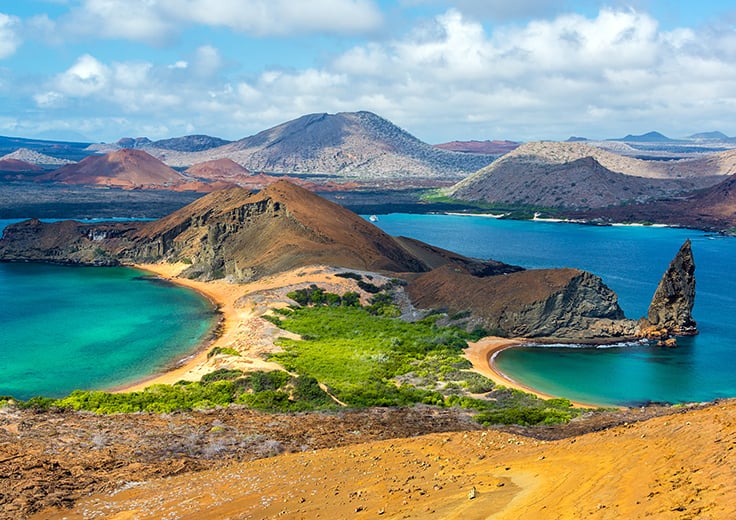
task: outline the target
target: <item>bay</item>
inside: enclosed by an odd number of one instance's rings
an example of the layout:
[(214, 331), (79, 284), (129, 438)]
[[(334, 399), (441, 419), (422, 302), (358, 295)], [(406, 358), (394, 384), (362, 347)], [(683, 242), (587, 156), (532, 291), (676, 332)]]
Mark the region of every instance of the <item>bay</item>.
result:
[(695, 230), (642, 226), (591, 226), (563, 223), (499, 220), (486, 217), (440, 215), (381, 214), (376, 224), (390, 234), (408, 236), (476, 258), (491, 258), (529, 268), (577, 267), (601, 276), (606, 284), (617, 292), (620, 303), (627, 316), (634, 319), (644, 316), (660, 278), (684, 241), (691, 238), (696, 267), (696, 301), (693, 313), (700, 331), (699, 336), (678, 339), (678, 348), (667, 349), (650, 345), (630, 345), (611, 348), (542, 346), (506, 350), (496, 357), (496, 366), (513, 379), (543, 392), (584, 402), (608, 405), (629, 405), (656, 401), (674, 403), (707, 401), (724, 397), (736, 397), (736, 344), (733, 327), (736, 316), (736, 275), (734, 271), (736, 240)]
[(36, 395), (59, 398), (75, 389), (104, 389), (129, 383), (160, 372), (187, 355), (207, 338), (218, 320), (212, 303), (194, 291), (167, 283), (132, 268), (71, 267), (42, 264), (0, 264), (0, 394), (26, 399)]

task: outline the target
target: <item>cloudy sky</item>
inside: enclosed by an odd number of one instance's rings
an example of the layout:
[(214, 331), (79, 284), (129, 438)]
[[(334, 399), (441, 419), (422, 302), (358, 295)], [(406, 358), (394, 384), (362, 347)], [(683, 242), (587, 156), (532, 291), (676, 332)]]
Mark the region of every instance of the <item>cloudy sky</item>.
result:
[(674, 137), (715, 129), (736, 136), (736, 6), (732, 1), (596, 0), (101, 0), (0, 0), (0, 135), (114, 141), (123, 136), (145, 136), (155, 139), (201, 133), (234, 140), (308, 113), (372, 110), (429, 143), (476, 139), (541, 140), (571, 137), (606, 138), (657, 130)]

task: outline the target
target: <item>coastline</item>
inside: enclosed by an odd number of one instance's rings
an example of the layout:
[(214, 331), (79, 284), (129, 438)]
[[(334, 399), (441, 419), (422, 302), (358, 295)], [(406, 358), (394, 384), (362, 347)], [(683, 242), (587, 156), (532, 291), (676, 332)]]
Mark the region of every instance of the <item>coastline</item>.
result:
[[(215, 330), (215, 337), (209, 337), (182, 359), (162, 371), (113, 387), (108, 391), (119, 392), (141, 391), (154, 384), (173, 384), (181, 380), (198, 381), (205, 375), (222, 368), (249, 371), (284, 370), (281, 365), (266, 360), (267, 354), (281, 350), (274, 343), (279, 336), (293, 337), (290, 333), (279, 329), (261, 316), (271, 308), (288, 305), (290, 300), (284, 295), (289, 291), (317, 283), (333, 292), (343, 292), (356, 289), (351, 280), (335, 276), (340, 269), (320, 265), (303, 267), (245, 283), (232, 283), (225, 280), (217, 280), (205, 282), (178, 277), (188, 265), (180, 264), (136, 264), (128, 266), (159, 277), (168, 282), (195, 290), (214, 304), (220, 314), (220, 320)], [(237, 352), (236, 356), (226, 353), (211, 355), (212, 350), (218, 347)]]
[[(562, 397), (542, 392), (518, 382), (511, 378), (499, 369), (494, 362), (495, 357), (502, 351), (524, 345), (526, 340), (505, 338), (494, 336), (487, 336), (475, 342), (469, 342), (464, 355), (472, 364), (475, 371), (491, 379), (495, 384), (529, 393), (543, 399), (551, 399)], [(573, 408), (611, 408), (611, 406), (571, 401)]]
[[(114, 392), (135, 392), (156, 384), (174, 384), (180, 380), (197, 381), (203, 376), (220, 368), (240, 368), (246, 370), (280, 370), (280, 365), (264, 360), (263, 353), (274, 351), (275, 328), (260, 317), (268, 306), (263, 306), (257, 311), (255, 303), (235, 305), (244, 297), (262, 291), (272, 292), (279, 288), (314, 280), (317, 275), (324, 281), (344, 283), (344, 279), (335, 279), (324, 266), (314, 266), (285, 273), (253, 283), (237, 284), (221, 280), (205, 282), (178, 277), (187, 266), (183, 264), (135, 264), (130, 267), (149, 273), (171, 283), (195, 290), (215, 306), (221, 316), (213, 335), (201, 343), (188, 355), (162, 371), (109, 389)], [(504, 350), (522, 345), (526, 340), (490, 336), (468, 344), (464, 356), (473, 364), (473, 369), (500, 385), (532, 394), (543, 399), (549, 399), (561, 397), (542, 392), (514, 380), (495, 366), (494, 357)], [(216, 347), (233, 349), (240, 353), (237, 357), (227, 355), (207, 356)], [(596, 408), (609, 406), (571, 401), (574, 408)]]
[[(218, 369), (222, 361), (207, 356), (213, 348), (222, 347), (246, 346), (240, 324), (251, 320), (255, 317), (250, 309), (236, 308), (235, 303), (239, 297), (249, 292), (245, 286), (221, 281), (204, 282), (177, 277), (186, 268), (186, 264), (135, 264), (130, 267), (149, 273), (171, 283), (192, 289), (208, 299), (215, 306), (221, 317), (214, 331), (214, 337), (208, 337), (190, 353), (174, 365), (162, 371), (110, 389), (114, 392), (127, 392), (140, 391), (153, 384), (173, 384), (181, 380), (196, 381), (206, 374)], [(276, 364), (267, 362), (256, 356), (244, 356), (242, 362), (255, 369), (274, 369)]]

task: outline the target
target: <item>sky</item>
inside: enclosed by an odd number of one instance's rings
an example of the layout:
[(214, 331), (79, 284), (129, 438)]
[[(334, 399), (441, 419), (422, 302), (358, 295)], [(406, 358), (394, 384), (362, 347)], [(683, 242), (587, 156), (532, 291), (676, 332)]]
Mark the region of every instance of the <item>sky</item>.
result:
[(736, 5), (733, 1), (607, 0), (219, 0), (0, 0), (0, 135), (108, 142), (127, 136), (160, 139), (201, 133), (234, 141), (308, 113), (370, 111), (388, 119), (424, 141), (507, 139), (516, 141), (563, 140), (575, 135), (600, 140), (656, 130), (675, 138), (715, 129), (736, 136)]

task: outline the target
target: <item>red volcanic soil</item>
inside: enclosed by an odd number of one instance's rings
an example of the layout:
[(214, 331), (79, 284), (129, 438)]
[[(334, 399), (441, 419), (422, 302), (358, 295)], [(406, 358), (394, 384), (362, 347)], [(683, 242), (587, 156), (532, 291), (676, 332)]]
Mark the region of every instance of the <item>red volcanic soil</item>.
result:
[(46, 175), (39, 177), (39, 180), (58, 182), (68, 184), (83, 184), (127, 188), (150, 187), (167, 187), (181, 184), (186, 180), (183, 176), (160, 161), (142, 150), (122, 149), (103, 156), (90, 156), (77, 163), (64, 166)]
[(2, 159), (0, 162), (0, 171), (11, 172), (35, 172), (42, 171), (42, 168), (37, 165), (20, 160), (16, 159)]
[(250, 171), (227, 157), (196, 164), (192, 166), (185, 171), (186, 174), (200, 179), (215, 180), (226, 180), (236, 182), (251, 175)]

